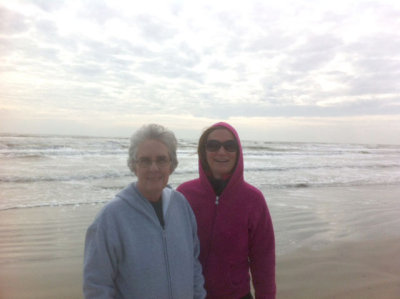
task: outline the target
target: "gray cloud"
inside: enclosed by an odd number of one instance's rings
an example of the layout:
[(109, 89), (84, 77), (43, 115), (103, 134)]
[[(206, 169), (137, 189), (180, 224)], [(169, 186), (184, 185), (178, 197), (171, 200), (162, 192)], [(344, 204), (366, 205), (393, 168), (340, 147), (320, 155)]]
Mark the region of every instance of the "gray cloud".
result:
[(9, 35), (21, 33), (27, 31), (29, 27), (29, 22), (28, 22), (23, 14), (10, 10), (3, 6), (0, 6), (0, 33), (2, 34)]
[(199, 82), (203, 82), (203, 75), (200, 73), (194, 70), (194, 68), (200, 61), (199, 55), (185, 44), (180, 44), (176, 49), (168, 48), (158, 53), (153, 53), (153, 57), (149, 59), (143, 60), (138, 68), (143, 73), (170, 78), (182, 78), (192, 80)]
[(35, 5), (44, 11), (49, 13), (60, 9), (64, 6), (65, 0), (50, 1), (46, 0), (33, 0), (29, 1), (25, 1)]
[(250, 52), (260, 52), (266, 55), (277, 54), (284, 49), (286, 49), (292, 45), (293, 41), (291, 37), (281, 30), (277, 29), (277, 30), (268, 33), (247, 42), (245, 46), (245, 51)]
[(289, 59), (289, 66), (293, 71), (304, 72), (310, 71), (321, 67), (328, 63), (333, 59), (343, 43), (339, 39), (332, 35), (320, 35), (318, 36), (311, 36), (301, 45), (290, 52), (291, 62)]
[(89, 1), (84, 1), (84, 6), (82, 7), (78, 13), (78, 16), (82, 18), (92, 20), (96, 22), (100, 25), (104, 25), (107, 21), (115, 17), (119, 17), (119, 15), (113, 8), (108, 5), (102, 0), (93, 0)]
[(392, 75), (386, 75), (382, 73), (380, 74), (370, 75), (366, 75), (358, 77), (353, 78), (349, 83), (351, 89), (347, 92), (351, 95), (370, 95), (374, 97), (381, 95), (389, 94), (398, 93), (400, 92), (399, 79), (400, 74)]
[(219, 104), (218, 101), (202, 106), (204, 107), (198, 106), (198, 109), (195, 114), (196, 116), (206, 116), (224, 119), (231, 117), (273, 117), (277, 116), (286, 117), (346, 117), (362, 115), (364, 116), (371, 115), (398, 115), (400, 112), (400, 106), (394, 103), (394, 102), (386, 104), (379, 100), (372, 100), (365, 100), (352, 103), (345, 103), (341, 105), (326, 107), (311, 105), (263, 105), (251, 103), (225, 104)]
[(0, 37), (0, 55), (4, 56), (8, 55), (13, 52), (13, 46), (15, 39), (16, 38), (4, 37)]
[(141, 14), (141, 15), (136, 16), (135, 20), (139, 30), (141, 31), (143, 38), (153, 42), (161, 43), (167, 40), (173, 38), (177, 34), (177, 30), (171, 26), (166, 22), (160, 19), (150, 15)]
[(348, 47), (348, 50), (353, 53), (356, 53), (365, 57), (373, 58), (378, 57), (388, 57), (399, 56), (400, 40), (400, 31), (398, 34), (397, 32), (392, 34), (381, 33), (368, 36), (362, 38)]
[[(170, 113), (227, 119), (234, 116), (253, 117), (295, 117), (377, 115), (399, 115), (400, 71), (399, 49), (400, 43), (398, 12), (375, 2), (376, 18), (385, 25), (373, 32), (349, 38), (344, 34), (346, 28), (355, 22), (353, 11), (334, 11), (324, 10), (310, 21), (308, 7), (296, 6), (287, 11), (259, 1), (244, 11), (214, 8), (192, 12), (184, 2), (170, 6), (170, 15), (164, 17), (149, 11), (130, 11), (122, 12), (100, 1), (83, 1), (78, 11), (68, 12), (76, 17), (75, 22), (83, 20), (90, 23), (95, 34), (73, 29), (65, 31), (53, 14), (70, 8), (68, 1), (26, 1), (40, 8), (37, 14), (30, 15), (25, 11), (13, 11), (6, 6), (0, 7), (0, 56), (6, 63), (0, 67), (2, 82), (0, 96), (10, 102), (23, 106), (33, 103), (42, 109), (68, 111), (75, 114), (80, 110), (117, 113)], [(115, 19), (125, 35), (107, 31)], [(357, 15), (369, 12), (370, 7), (358, 6)], [(104, 32), (104, 36), (96, 36), (96, 32)]]
[(145, 73), (157, 76), (165, 77), (174, 79), (175, 78), (181, 78), (188, 79), (200, 82), (203, 80), (202, 75), (188, 68), (178, 64), (174, 64), (166, 59), (158, 58), (156, 59), (150, 60), (142, 62), (139, 70)]
[(53, 21), (46, 19), (38, 19), (34, 25), (36, 30), (36, 34), (38, 34), (38, 38), (44, 41), (53, 43), (58, 41), (61, 39), (59, 35), (57, 26), (54, 21)]

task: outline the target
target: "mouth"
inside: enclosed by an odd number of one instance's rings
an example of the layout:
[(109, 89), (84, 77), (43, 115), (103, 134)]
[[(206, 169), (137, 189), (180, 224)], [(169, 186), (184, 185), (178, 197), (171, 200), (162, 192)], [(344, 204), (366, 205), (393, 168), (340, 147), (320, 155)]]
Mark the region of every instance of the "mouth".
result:
[(157, 181), (162, 180), (162, 177), (161, 176), (158, 176), (154, 177), (147, 177), (147, 180), (152, 181)]
[(228, 160), (224, 159), (225, 160), (214, 159), (214, 162), (219, 163), (226, 163), (230, 162), (229, 158)]

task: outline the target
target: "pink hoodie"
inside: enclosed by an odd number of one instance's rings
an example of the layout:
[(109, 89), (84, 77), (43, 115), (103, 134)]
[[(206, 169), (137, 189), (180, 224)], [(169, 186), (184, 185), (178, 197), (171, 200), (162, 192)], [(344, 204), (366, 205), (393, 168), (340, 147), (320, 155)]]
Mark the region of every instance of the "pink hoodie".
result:
[(256, 299), (267, 298), (275, 298), (276, 291), (275, 274), (275, 247), (273, 226), (266, 202), (261, 191), (244, 181), (243, 174), (243, 154), (239, 137), (235, 129), (227, 123), (220, 122), (212, 125), (226, 128), (233, 133), (239, 145), (238, 160), (236, 167), (226, 187), (218, 198), (215, 193), (199, 161), (199, 178), (184, 183), (177, 188), (188, 200), (195, 214), (198, 226), (198, 234), (201, 246), (200, 255), (207, 294), (207, 298), (230, 299), (237, 299), (250, 293), (250, 284), (249, 267), (251, 272)]

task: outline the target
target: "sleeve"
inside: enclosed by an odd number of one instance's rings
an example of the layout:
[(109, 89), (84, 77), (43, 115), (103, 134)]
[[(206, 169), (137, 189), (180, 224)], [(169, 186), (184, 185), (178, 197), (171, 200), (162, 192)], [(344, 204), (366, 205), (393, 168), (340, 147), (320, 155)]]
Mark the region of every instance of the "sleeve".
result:
[(264, 197), (259, 198), (257, 208), (253, 209), (253, 217), (251, 217), (249, 231), (249, 253), (250, 267), (255, 294), (256, 299), (266, 299), (275, 298), (276, 294), (275, 267), (275, 243), (273, 226), (270, 214)]
[(204, 288), (204, 278), (202, 272), (202, 268), (201, 264), (199, 260), (200, 248), (200, 244), (197, 233), (197, 225), (196, 220), (194, 214), (188, 203), (188, 207), (191, 219), (193, 231), (193, 246), (194, 250), (193, 254), (194, 264), (194, 299), (204, 299), (206, 296), (206, 292)]
[(115, 294), (114, 279), (116, 275), (117, 263), (117, 259), (106, 230), (104, 228), (104, 224), (102, 218), (99, 218), (89, 227), (86, 234), (84, 254), (83, 289), (84, 296), (86, 299), (93, 298), (99, 299), (104, 298), (115, 298)]

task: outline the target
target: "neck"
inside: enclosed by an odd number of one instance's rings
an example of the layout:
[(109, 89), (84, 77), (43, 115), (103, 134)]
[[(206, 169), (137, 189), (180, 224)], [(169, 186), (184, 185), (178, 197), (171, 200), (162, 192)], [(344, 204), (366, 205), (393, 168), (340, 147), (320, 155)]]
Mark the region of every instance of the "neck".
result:
[(231, 177), (231, 173), (227, 174), (219, 174), (217, 175), (213, 174), (210, 176), (214, 179), (219, 180), (226, 180), (230, 178)]
[(141, 192), (144, 197), (148, 200), (152, 202), (156, 202), (160, 200), (161, 198), (162, 192), (152, 193), (145, 193)]
[(160, 200), (162, 196), (162, 190), (160, 191), (156, 191), (152, 192), (145, 190), (138, 184), (136, 186), (139, 191), (143, 197), (147, 199), (147, 200), (152, 202), (156, 202)]

